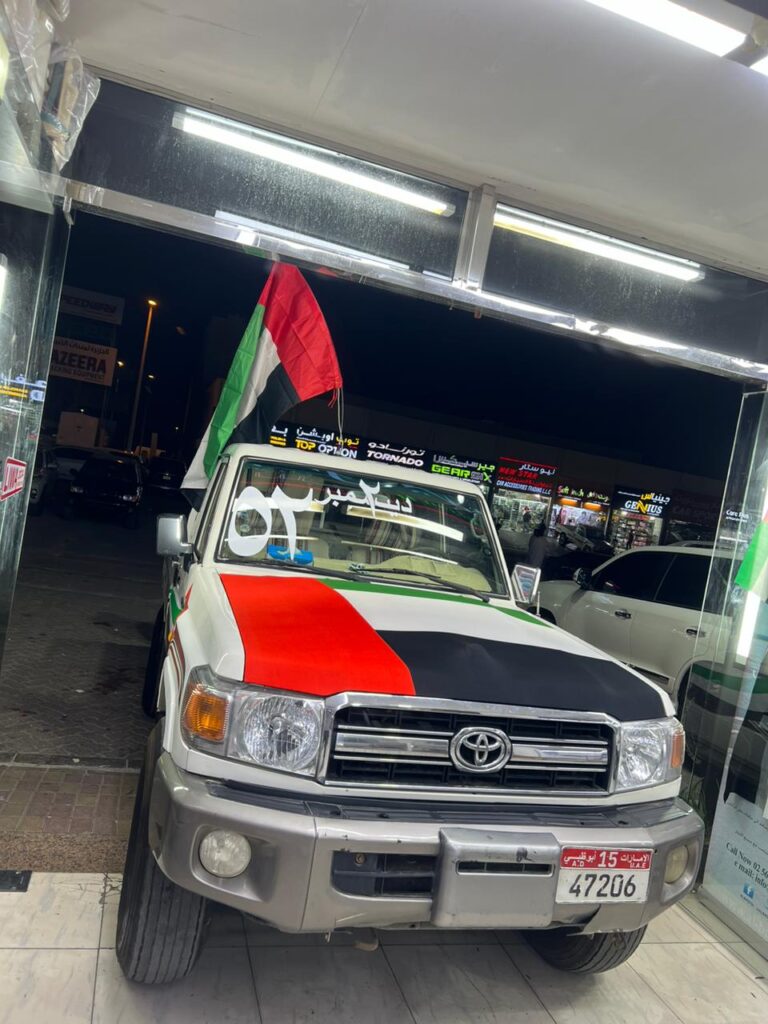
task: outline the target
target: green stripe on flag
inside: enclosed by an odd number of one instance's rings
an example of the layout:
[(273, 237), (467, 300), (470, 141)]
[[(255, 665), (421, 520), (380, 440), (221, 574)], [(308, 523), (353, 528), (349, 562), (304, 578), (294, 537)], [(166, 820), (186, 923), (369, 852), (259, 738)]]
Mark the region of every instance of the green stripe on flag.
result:
[(172, 587), (169, 591), (169, 607), (171, 618), (171, 623), (174, 624), (184, 608), (179, 606), (175, 591)]
[(410, 588), (402, 586), (331, 578), (326, 578), (322, 580), (330, 589), (377, 593), (385, 595), (422, 598), (470, 604), (476, 607), (485, 608), (496, 611), (535, 625), (550, 626), (547, 622), (519, 609), (503, 608), (483, 602), (471, 596), (448, 592), (439, 592), (427, 589)]
[(211, 422), (207, 446), (204, 458), (204, 467), (206, 475), (211, 478), (218, 458), (238, 423), (238, 414), (243, 394), (249, 379), (260, 343), (265, 307), (259, 303), (256, 307), (239, 345), (222, 390), (220, 398)]
[(745, 590), (759, 593), (762, 597), (765, 593), (766, 576), (768, 569), (768, 523), (764, 519), (757, 527), (735, 579), (735, 583)]

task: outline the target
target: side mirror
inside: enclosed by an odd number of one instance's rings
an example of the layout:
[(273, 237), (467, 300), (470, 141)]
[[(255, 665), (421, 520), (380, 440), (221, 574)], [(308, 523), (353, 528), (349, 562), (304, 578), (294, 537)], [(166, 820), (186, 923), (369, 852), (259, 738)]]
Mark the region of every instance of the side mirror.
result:
[(541, 569), (520, 564), (516, 564), (512, 570), (511, 579), (514, 599), (516, 603), (528, 605), (533, 604), (537, 594), (541, 578)]
[(589, 590), (592, 575), (590, 571), (584, 568), (578, 568), (573, 576), (573, 580), (582, 590)]
[(158, 555), (173, 558), (192, 553), (193, 547), (187, 538), (187, 524), (185, 515), (163, 514), (157, 518), (157, 542), (156, 547)]

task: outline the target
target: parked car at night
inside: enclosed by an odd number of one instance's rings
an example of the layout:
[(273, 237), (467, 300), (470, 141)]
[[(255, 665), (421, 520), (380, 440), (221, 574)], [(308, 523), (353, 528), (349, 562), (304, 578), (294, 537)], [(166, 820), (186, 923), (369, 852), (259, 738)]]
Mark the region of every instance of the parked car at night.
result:
[(606, 558), (613, 554), (613, 549), (606, 539), (602, 528), (595, 526), (556, 524), (553, 529), (559, 542), (562, 546), (572, 545), (578, 550), (601, 554)]
[(147, 472), (148, 497), (155, 509), (172, 507), (183, 502), (180, 492), (180, 487), (186, 471), (185, 463), (181, 459), (163, 455), (154, 458), (149, 464)]
[[(713, 657), (732, 560), (726, 552), (715, 552), (710, 548), (676, 545), (648, 547), (620, 554), (593, 571), (578, 569), (572, 581), (548, 581), (540, 587), (540, 607), (542, 616), (639, 671), (665, 689), (681, 709), (691, 666)], [(712, 586), (707, 587), (711, 566)]]
[(107, 451), (92, 454), (76, 475), (69, 489), (68, 511), (73, 515), (88, 511), (92, 512), (102, 510), (120, 515), (127, 526), (134, 527), (138, 525), (139, 510), (144, 490), (144, 481), (139, 460), (133, 456), (125, 454), (115, 454)]
[(59, 473), (57, 461), (53, 451), (49, 449), (39, 449), (36, 455), (31, 485), (28, 507), (28, 514), (32, 516), (41, 515), (45, 506), (50, 504), (55, 498), (57, 482)]
[(68, 488), (69, 484), (87, 460), (93, 454), (94, 449), (75, 446), (58, 446), (53, 449), (53, 455), (56, 460), (58, 471), (58, 477), (61, 484)]
[(370, 928), (516, 928), (548, 962), (564, 970), (590, 974), (620, 965), (636, 950), (650, 921), (686, 895), (697, 876), (704, 824), (678, 797), (685, 739), (668, 695), (642, 676), (521, 607), (535, 599), (536, 575), (522, 565), (509, 578), (482, 491), (471, 483), (407, 469), (237, 443), (222, 453), (198, 512), (158, 517), (158, 553), (164, 557), (162, 594), (145, 679), (144, 708), (156, 718), (138, 785), (117, 920), (115, 953), (127, 979), (163, 984), (188, 974), (204, 943), (208, 901), (236, 908), (283, 932), (327, 934), (339, 928), (371, 942)]

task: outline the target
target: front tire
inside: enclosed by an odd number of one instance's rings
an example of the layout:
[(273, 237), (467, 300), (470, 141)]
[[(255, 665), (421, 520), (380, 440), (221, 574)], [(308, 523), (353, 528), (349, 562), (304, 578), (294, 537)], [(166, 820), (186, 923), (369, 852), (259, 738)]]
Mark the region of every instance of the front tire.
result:
[(524, 932), (525, 938), (531, 946), (547, 963), (560, 970), (571, 973), (593, 974), (610, 970), (625, 962), (636, 951), (646, 931), (646, 925), (635, 931), (592, 934), (588, 935), (570, 932), (566, 929), (559, 929)]
[(149, 737), (145, 762), (140, 776), (129, 841), (118, 913), (116, 952), (123, 973), (128, 980), (150, 984), (166, 983), (180, 979), (189, 974), (196, 962), (201, 949), (205, 923), (206, 900), (175, 885), (161, 871), (149, 847), (148, 824), (152, 780), (162, 742), (162, 725), (158, 725)]

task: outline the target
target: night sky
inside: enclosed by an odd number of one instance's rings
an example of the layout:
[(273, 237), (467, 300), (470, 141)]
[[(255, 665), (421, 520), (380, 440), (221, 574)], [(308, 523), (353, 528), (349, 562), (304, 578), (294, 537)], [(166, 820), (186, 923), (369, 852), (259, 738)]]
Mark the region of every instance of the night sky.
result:
[[(506, 433), (509, 437), (624, 458), (641, 463), (723, 479), (726, 473), (741, 395), (741, 385), (712, 375), (676, 368), (558, 335), (542, 333), (413, 298), (308, 272), (307, 276), (327, 319), (339, 355), (348, 399), (402, 408), (407, 414), (466, 421), (467, 427)], [(79, 213), (71, 236), (66, 284), (125, 297), (125, 316), (116, 341), (128, 375), (138, 363), (148, 296), (159, 300), (146, 369), (157, 377), (152, 398), (152, 423), (166, 446), (182, 418), (190, 383), (194, 386), (188, 445), (193, 443), (204, 409), (203, 336), (211, 316), (250, 316), (268, 272), (267, 263), (245, 253)]]

